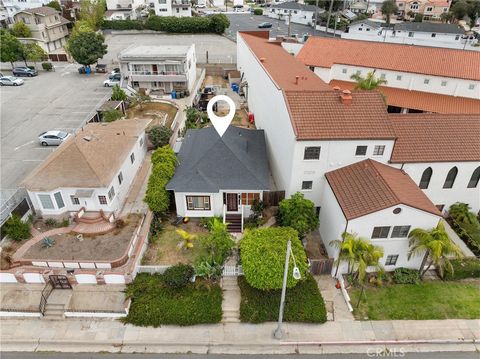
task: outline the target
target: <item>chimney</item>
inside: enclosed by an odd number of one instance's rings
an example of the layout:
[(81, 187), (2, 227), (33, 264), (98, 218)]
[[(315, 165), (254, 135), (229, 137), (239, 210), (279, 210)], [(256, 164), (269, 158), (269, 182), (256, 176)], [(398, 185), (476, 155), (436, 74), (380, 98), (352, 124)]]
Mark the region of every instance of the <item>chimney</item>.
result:
[(352, 101), (351, 91), (347, 90), (343, 90), (341, 96), (340, 94), (340, 99), (343, 105), (349, 105), (353, 102)]
[(295, 76), (295, 84), (298, 85), (300, 76)]

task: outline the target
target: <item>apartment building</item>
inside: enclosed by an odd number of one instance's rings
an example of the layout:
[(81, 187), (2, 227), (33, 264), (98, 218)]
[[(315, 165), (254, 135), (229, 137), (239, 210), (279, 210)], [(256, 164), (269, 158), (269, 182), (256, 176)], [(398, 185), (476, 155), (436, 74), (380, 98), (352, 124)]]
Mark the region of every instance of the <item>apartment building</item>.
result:
[(191, 11), (192, 6), (190, 0), (111, 0), (107, 0), (107, 10), (105, 14), (105, 18), (110, 20), (117, 19), (135, 19), (142, 16), (147, 16), (150, 11), (152, 11), (158, 16), (166, 16), (187, 17), (192, 16)]
[(42, 0), (0, 0), (0, 6), (1, 20), (6, 24), (12, 24), (14, 21), (14, 15), (18, 13), (19, 11), (31, 9), (41, 7), (47, 4), (50, 1)]

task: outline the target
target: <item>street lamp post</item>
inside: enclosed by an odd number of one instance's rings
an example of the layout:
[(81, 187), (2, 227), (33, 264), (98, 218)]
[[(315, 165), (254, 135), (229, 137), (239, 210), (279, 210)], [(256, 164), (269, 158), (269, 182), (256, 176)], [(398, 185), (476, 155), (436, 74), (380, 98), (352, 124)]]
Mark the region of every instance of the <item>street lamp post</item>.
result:
[(293, 278), (297, 280), (301, 278), (300, 272), (296, 264), (295, 258), (291, 250), (291, 241), (289, 238), (287, 245), (286, 257), (285, 264), (283, 282), (281, 298), (278, 323), (276, 330), (274, 332), (274, 337), (277, 339), (281, 339), (283, 336), (283, 331), (281, 327), (282, 326), (284, 310), (285, 302), (286, 288), (287, 286), (288, 272), (290, 255), (292, 255), (294, 261)]

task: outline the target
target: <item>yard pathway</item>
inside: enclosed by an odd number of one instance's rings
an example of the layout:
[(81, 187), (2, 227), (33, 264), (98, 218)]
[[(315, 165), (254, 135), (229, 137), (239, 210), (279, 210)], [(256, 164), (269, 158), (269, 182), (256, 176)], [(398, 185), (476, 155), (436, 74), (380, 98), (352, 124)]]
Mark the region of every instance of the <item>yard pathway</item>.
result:
[(143, 163), (136, 175), (132, 184), (129, 190), (127, 198), (123, 207), (121, 211), (120, 217), (124, 217), (131, 213), (145, 213), (147, 210), (147, 206), (143, 200), (145, 196), (149, 175), (151, 171), (151, 152), (147, 152)]
[(345, 321), (354, 321), (354, 316), (348, 309), (341, 291), (342, 290), (335, 288), (336, 280), (329, 275), (322, 275), (320, 276), (315, 276), (317, 283), (325, 302), (327, 309), (327, 320), (332, 321), (340, 322)]
[[(223, 276), (221, 282), (221, 286), (223, 290), (223, 294), (222, 309), (223, 313), (222, 322), (225, 323), (240, 323), (240, 298), (241, 300), (240, 288), (238, 287), (237, 278), (236, 276)], [(236, 266), (237, 264), (236, 256), (234, 255), (227, 260), (225, 264), (228, 266)]]

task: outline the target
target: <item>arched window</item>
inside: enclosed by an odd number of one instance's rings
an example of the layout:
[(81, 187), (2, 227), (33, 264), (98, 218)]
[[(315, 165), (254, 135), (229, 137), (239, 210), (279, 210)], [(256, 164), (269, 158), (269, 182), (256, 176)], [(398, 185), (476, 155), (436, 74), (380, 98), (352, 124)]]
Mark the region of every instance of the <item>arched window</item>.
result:
[(443, 187), (448, 189), (453, 187), (458, 171), (457, 167), (453, 167), (448, 173), (445, 181)]
[(480, 178), (480, 166), (476, 168), (473, 173), (468, 184), (467, 188), (476, 188), (479, 182)]
[(433, 172), (431, 167), (427, 167), (429, 168), (425, 169), (422, 175), (419, 185), (420, 189), (427, 189), (429, 185), (432, 174), (432, 172)]

